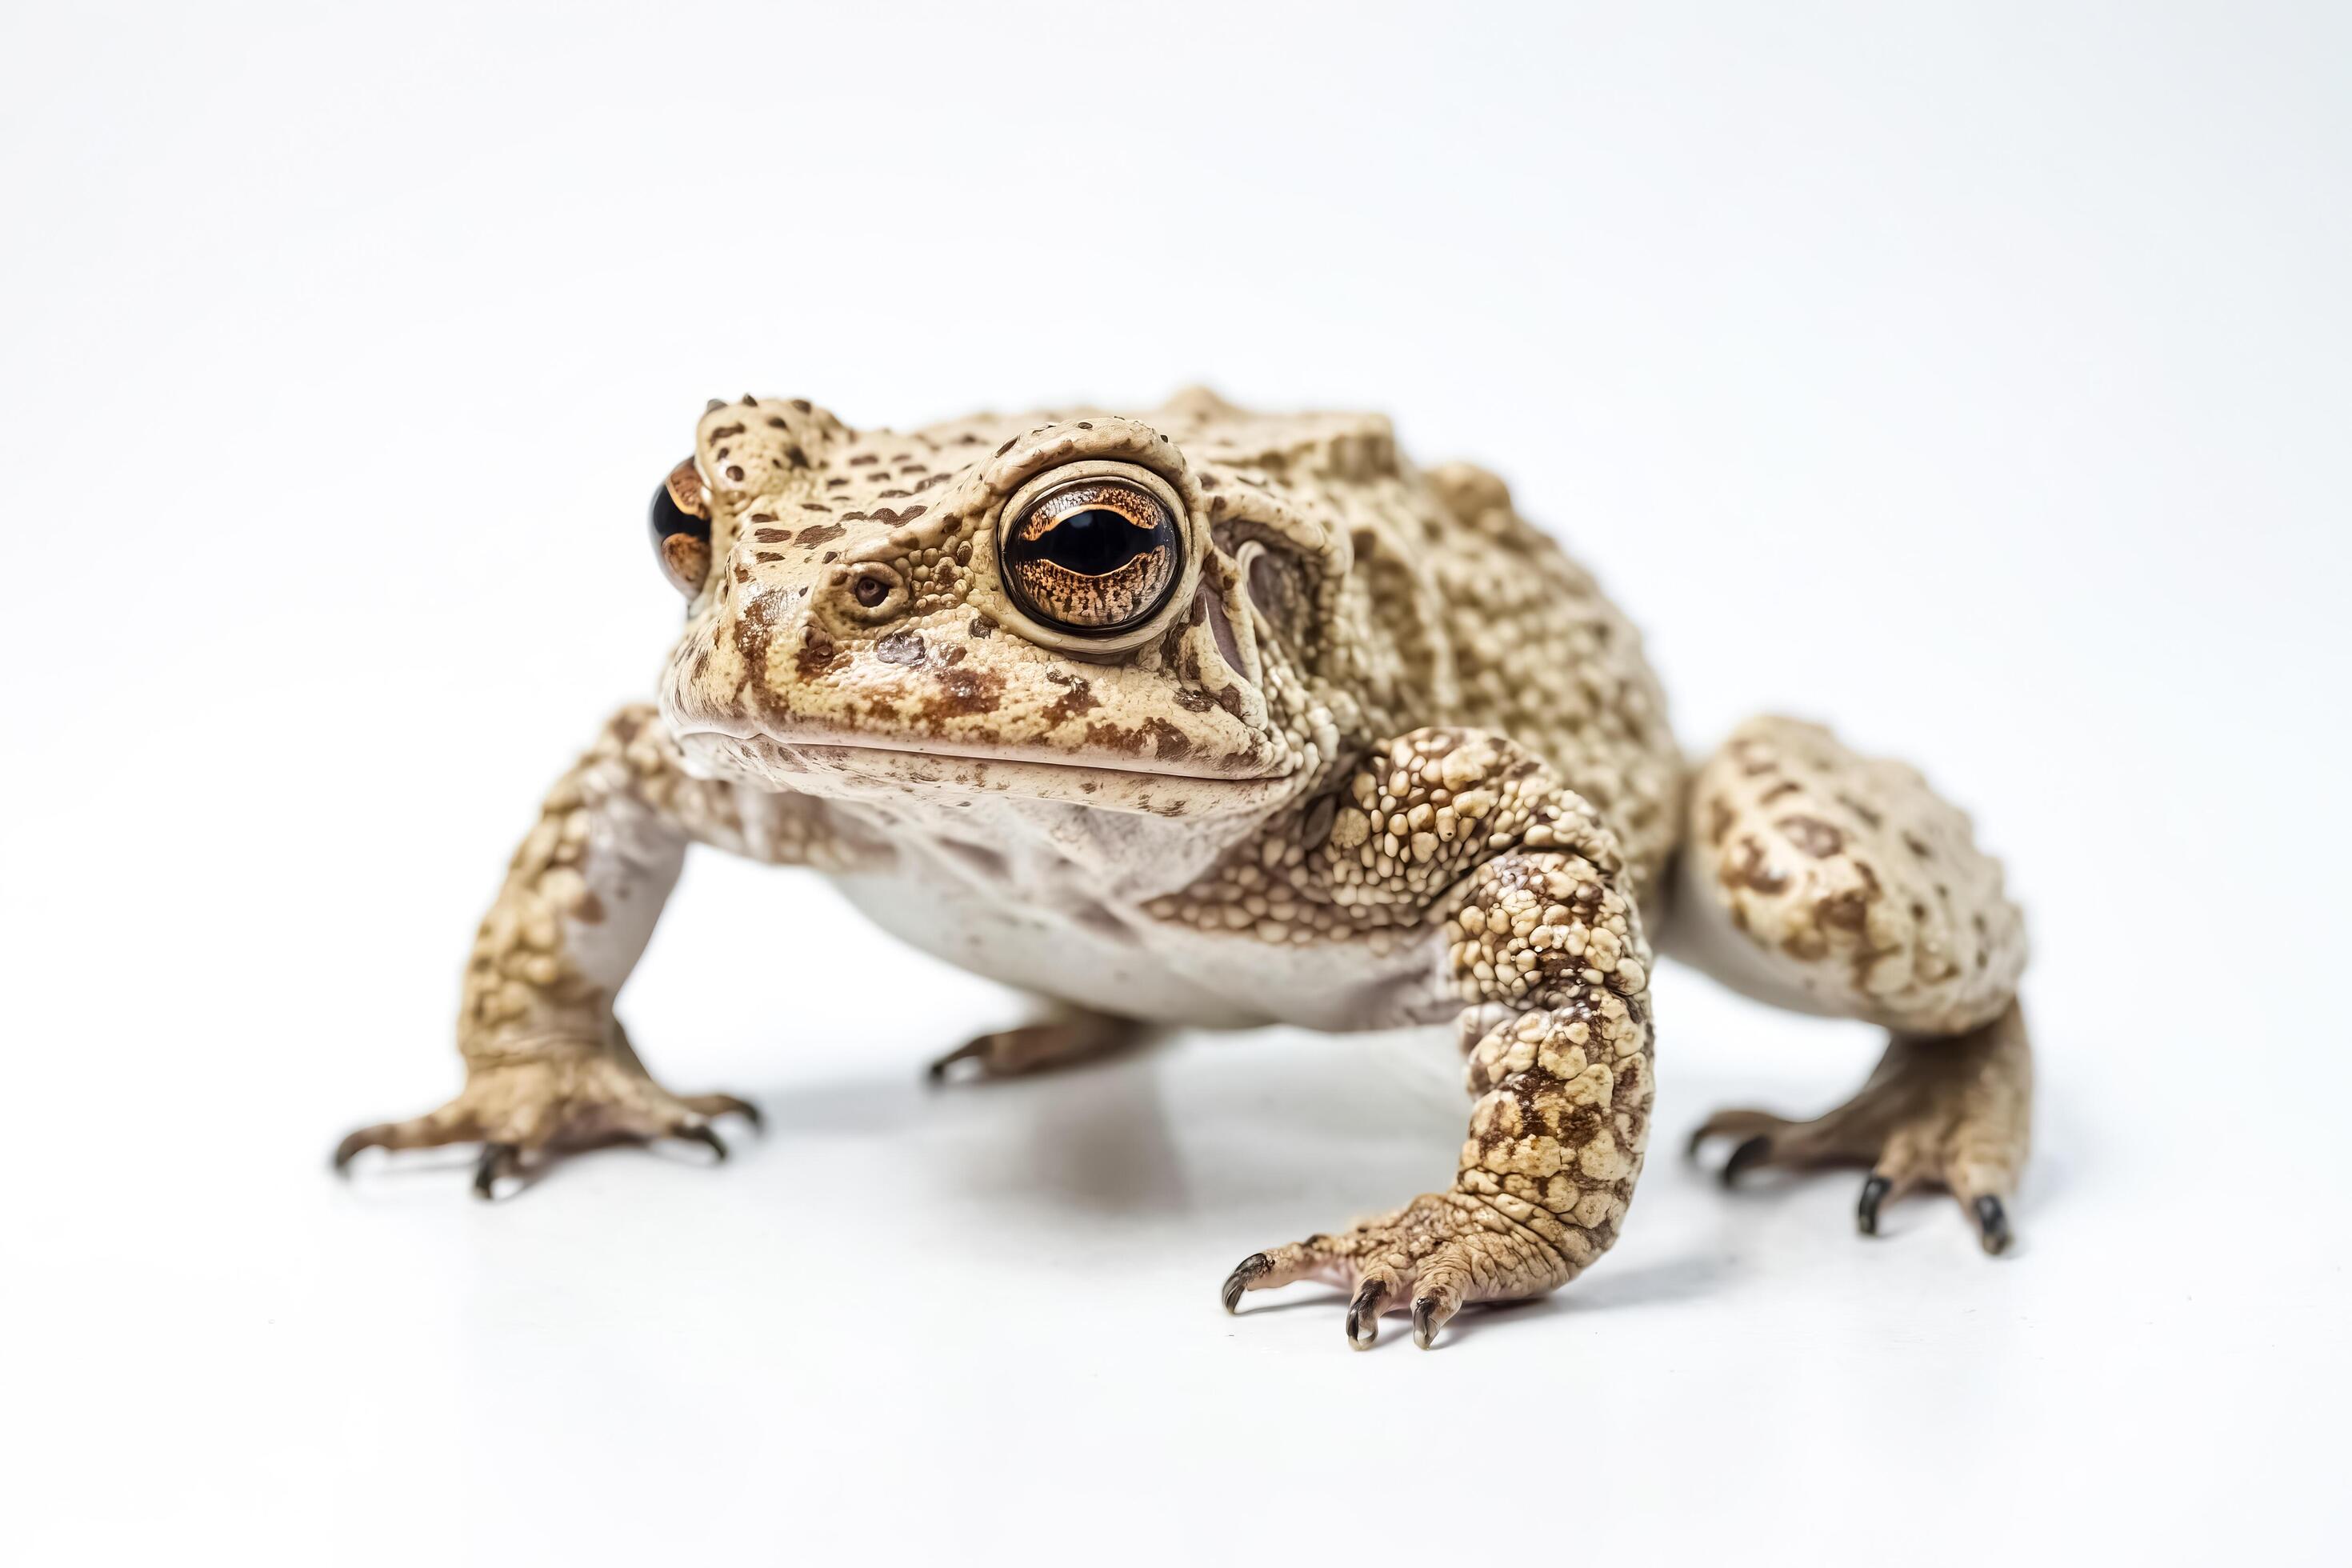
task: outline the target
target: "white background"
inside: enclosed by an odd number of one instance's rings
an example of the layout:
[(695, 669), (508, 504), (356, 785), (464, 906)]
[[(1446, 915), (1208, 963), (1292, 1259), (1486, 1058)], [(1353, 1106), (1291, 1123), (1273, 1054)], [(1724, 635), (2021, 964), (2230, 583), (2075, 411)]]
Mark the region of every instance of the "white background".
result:
[[(1138, 7), (118, 7), (18, 5), (0, 20), (0, 442), (12, 522), (0, 616), (9, 738), (0, 782), (3, 1555), (25, 1562), (1049, 1561), (1730, 1561), (2345, 1560), (2347, 1362), (2345, 752), (2352, 23), (2328, 6)], [(1974, 813), (2032, 912), (2042, 1100), (2014, 1256), (1989, 1262), (1948, 1202), (1920, 1197), (1857, 1240), (1848, 1176), (1722, 1193), (1676, 1152), (1684, 1131), (1727, 1100), (1823, 1107), (1874, 1058), (1869, 1031), (1772, 1016), (1672, 966), (1660, 976), (1660, 1133), (1624, 1243), (1585, 1279), (1541, 1305), (1467, 1315), (1424, 1355), (1396, 1319), (1371, 1354), (1344, 1349), (1337, 1297), (1307, 1287), (1223, 1317), (1213, 1290), (1239, 1257), (1444, 1182), (1464, 1114), (1404, 1040), (1210, 1037), (1050, 1080), (926, 1093), (918, 1065), (1020, 1001), (890, 946), (813, 879), (698, 858), (624, 1009), (657, 1073), (764, 1099), (772, 1130), (715, 1172), (691, 1149), (582, 1157), (512, 1202), (473, 1203), (462, 1152), (326, 1175), (341, 1131), (447, 1096), (458, 963), (539, 794), (614, 702), (646, 693), (678, 612), (643, 541), (640, 509), (709, 395), (803, 395), (877, 426), (1083, 397), (1144, 405), (1198, 378), (1246, 403), (1385, 408), (1413, 454), (1491, 463), (1642, 622), (1693, 747), (1765, 708), (1832, 717), (1859, 744), (1911, 757)]]

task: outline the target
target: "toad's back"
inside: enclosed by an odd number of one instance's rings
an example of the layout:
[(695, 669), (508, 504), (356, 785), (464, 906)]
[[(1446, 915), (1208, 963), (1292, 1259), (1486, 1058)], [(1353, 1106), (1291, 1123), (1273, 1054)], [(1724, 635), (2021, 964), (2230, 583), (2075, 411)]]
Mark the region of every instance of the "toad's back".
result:
[(1167, 424), (1197, 461), (1328, 514), (1349, 532), (1355, 594), (1336, 608), (1331, 673), (1361, 695), (1370, 734), (1393, 734), (1424, 724), (1459, 724), (1506, 736), (1549, 760), (1577, 790), (1601, 808), (1622, 838), (1639, 886), (1646, 886), (1675, 846), (1683, 767), (1660, 686), (1643, 654), (1638, 631), (1551, 537), (1517, 514), (1503, 480), (1463, 462), (1419, 470), (1399, 456), (1385, 416), (1347, 414), (1259, 416), (1193, 393), (1145, 417)]

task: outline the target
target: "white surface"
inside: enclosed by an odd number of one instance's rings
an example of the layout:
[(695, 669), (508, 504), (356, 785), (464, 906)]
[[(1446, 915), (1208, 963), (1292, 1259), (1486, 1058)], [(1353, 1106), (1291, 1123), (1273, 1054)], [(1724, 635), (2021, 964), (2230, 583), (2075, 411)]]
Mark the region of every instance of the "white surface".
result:
[[(1710, 14), (1097, 6), (877, 16), (841, 5), (799, 11), (10, 6), (0, 23), (0, 437), (13, 512), (0, 639), (12, 725), (0, 808), (7, 1045), (0, 1553), (14, 1562), (1265, 1560), (1303, 1545), (1340, 1561), (2344, 1561), (2347, 1357), (2343, 816), (2351, 30), (2330, 7), (1736, 7)], [(1183, 1038), (1149, 1058), (1026, 1085), (925, 1094), (917, 1065), (1013, 999), (884, 944), (815, 882), (697, 857), (625, 1009), (657, 1072), (762, 1096), (772, 1131), (716, 1173), (673, 1151), (582, 1158), (496, 1207), (467, 1198), (462, 1156), (324, 1174), (341, 1131), (448, 1094), (457, 963), (537, 795), (614, 701), (645, 690), (677, 612), (641, 539), (640, 507), (710, 394), (806, 394), (866, 424), (1078, 396), (1144, 402), (1199, 377), (1244, 400), (1385, 406), (1413, 453), (1492, 461), (1643, 622), (1694, 744), (1769, 706), (1817, 713), (1926, 765), (2008, 856), (2034, 921), (2042, 1140), (2009, 1261), (1987, 1262), (1943, 1202), (1906, 1203), (1876, 1244), (1852, 1236), (1850, 1178), (1721, 1194), (1675, 1147), (1718, 1101), (1825, 1105), (1867, 1068), (1867, 1033), (1776, 1016), (1664, 973), (1659, 1139), (1622, 1247), (1559, 1298), (1350, 1355), (1328, 1292), (1214, 1308), (1234, 1260), (1446, 1178), (1462, 1107), (1414, 1086), (1401, 1045), (1307, 1037)]]

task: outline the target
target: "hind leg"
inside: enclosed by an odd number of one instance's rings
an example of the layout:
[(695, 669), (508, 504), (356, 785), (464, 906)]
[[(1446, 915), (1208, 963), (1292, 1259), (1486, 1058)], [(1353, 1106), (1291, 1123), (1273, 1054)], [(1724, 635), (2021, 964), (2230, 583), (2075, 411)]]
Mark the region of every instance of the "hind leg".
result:
[(1697, 1129), (1691, 1147), (1717, 1135), (1741, 1139), (1723, 1170), (1727, 1182), (1757, 1168), (1868, 1167), (1857, 1214), (1863, 1233), (1875, 1235), (1882, 1204), (1916, 1186), (1942, 1186), (1961, 1199), (1988, 1252), (2002, 1251), (2011, 1237), (2006, 1207), (2028, 1153), (2032, 1072), (2029, 1035), (2014, 990), (2026, 956), (2021, 915), (2003, 895), (2000, 864), (1976, 848), (1968, 821), (1906, 765), (1856, 755), (1819, 727), (1779, 718), (1747, 723), (1696, 776), (1668, 950), (1742, 992), (1790, 1008), (1882, 1023), (1894, 1036), (1876, 1070), (1852, 1100), (1809, 1122), (1755, 1110), (1722, 1110)]

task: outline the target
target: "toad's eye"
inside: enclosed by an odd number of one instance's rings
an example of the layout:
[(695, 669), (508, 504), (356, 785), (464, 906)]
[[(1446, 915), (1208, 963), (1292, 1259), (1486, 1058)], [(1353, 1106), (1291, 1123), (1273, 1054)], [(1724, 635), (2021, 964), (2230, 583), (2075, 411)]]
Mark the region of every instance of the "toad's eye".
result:
[(652, 498), (648, 519), (652, 542), (666, 575), (689, 599), (699, 592), (709, 568), (711, 527), (708, 491), (691, 458), (676, 466)]
[(1182, 540), (1166, 503), (1142, 484), (1116, 478), (1089, 478), (1054, 487), (1033, 500), (1011, 521), (1003, 536), (1002, 561), (1006, 582), (1024, 609), (1049, 625), (1085, 634), (1109, 634), (1137, 626), (1160, 607), (1181, 574)]

